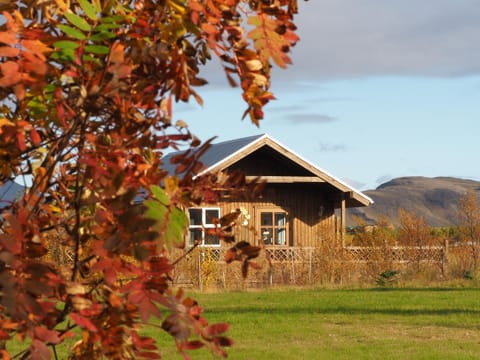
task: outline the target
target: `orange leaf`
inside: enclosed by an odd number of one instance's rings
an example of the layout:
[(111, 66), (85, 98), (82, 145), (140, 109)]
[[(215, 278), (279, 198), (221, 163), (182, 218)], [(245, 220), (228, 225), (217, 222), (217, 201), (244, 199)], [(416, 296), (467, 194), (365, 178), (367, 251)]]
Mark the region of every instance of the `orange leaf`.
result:
[(20, 101), (24, 99), (26, 93), (24, 85), (20, 83), (19, 83), (14, 86), (14, 92), (16, 96)]
[(0, 57), (14, 57), (19, 55), (20, 51), (18, 48), (16, 48), (8, 46), (1, 46), (0, 49)]
[(112, 45), (112, 47), (110, 51), (110, 59), (109, 57), (110, 62), (118, 64), (123, 63), (124, 63), (124, 45), (119, 42), (117, 42)]
[(19, 72), (19, 64), (15, 62), (11, 61), (7, 61), (7, 62), (0, 64), (0, 69), (3, 75), (4, 75), (0, 80), (0, 87), (9, 87), (16, 84), (21, 81), (22, 76)]
[(13, 32), (7, 31), (9, 32), (0, 32), (0, 42), (9, 45), (13, 45), (18, 43), (17, 35)]
[(46, 61), (46, 57), (45, 57), (44, 53), (48, 53), (52, 51), (52, 49), (42, 42), (38, 40), (22, 40), (21, 43), (22, 47), (29, 50), (29, 51), (43, 61)]
[[(275, 31), (279, 25), (282, 25), (282, 22), (276, 21), (265, 14), (262, 13), (257, 16), (249, 16), (248, 23), (256, 27), (248, 33), (248, 37), (254, 41), (254, 45), (260, 56), (261, 61), (265, 64), (268, 64), (271, 58), (279, 67), (285, 68), (287, 64), (291, 64), (291, 60), (284, 50), (288, 49), (292, 44), (287, 37), (281, 35)], [(289, 33), (288, 37), (293, 36)]]

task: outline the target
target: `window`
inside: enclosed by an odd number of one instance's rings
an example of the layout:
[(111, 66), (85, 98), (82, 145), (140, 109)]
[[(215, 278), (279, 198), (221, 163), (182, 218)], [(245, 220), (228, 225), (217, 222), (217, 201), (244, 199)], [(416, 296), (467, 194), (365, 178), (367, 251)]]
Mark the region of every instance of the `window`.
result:
[(260, 211), (260, 231), (262, 239), (265, 245), (275, 245), (284, 246), (288, 244), (288, 230), (287, 213), (282, 211)]
[(220, 239), (216, 236), (207, 233), (209, 228), (210, 229), (215, 227), (213, 220), (220, 218), (220, 209), (216, 208), (191, 208), (188, 210), (189, 216), (189, 245), (193, 246), (197, 240), (201, 245), (214, 246), (220, 246)]

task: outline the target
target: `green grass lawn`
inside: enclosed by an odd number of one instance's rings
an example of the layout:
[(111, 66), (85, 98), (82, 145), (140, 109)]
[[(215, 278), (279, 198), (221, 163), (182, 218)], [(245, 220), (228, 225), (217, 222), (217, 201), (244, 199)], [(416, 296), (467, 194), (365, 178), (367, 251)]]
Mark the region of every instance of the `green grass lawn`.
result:
[[(206, 309), (206, 316), (211, 323), (227, 321), (231, 324), (230, 336), (235, 340), (235, 346), (229, 350), (229, 359), (404, 359), (480, 359), (480, 289), (472, 288), (432, 289), (395, 289), (329, 290), (295, 289), (199, 294), (192, 294)], [(146, 331), (156, 337), (162, 349), (163, 359), (182, 359), (175, 351), (171, 337), (152, 327)], [(191, 351), (192, 359), (210, 359), (215, 358), (206, 350)]]
[[(480, 359), (480, 289), (459, 288), (455, 289), (390, 289), (338, 290), (278, 290), (194, 295), (206, 309), (206, 315), (209, 321), (228, 321), (231, 325), (230, 335), (235, 339), (235, 346), (229, 350), (229, 359), (435, 359)], [(212, 359), (208, 352), (200, 350), (191, 353), (193, 359)], [(172, 352), (164, 350), (165, 358), (181, 359)], [(162, 336), (158, 341), (167, 347), (169, 342)]]

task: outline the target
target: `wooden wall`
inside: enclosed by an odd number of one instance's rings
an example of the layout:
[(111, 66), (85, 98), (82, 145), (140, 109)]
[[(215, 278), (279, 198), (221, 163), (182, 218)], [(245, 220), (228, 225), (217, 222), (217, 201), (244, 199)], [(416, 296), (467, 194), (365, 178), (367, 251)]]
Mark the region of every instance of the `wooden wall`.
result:
[(310, 247), (319, 246), (322, 241), (335, 241), (335, 227), (334, 204), (335, 194), (326, 191), (324, 187), (317, 184), (268, 184), (262, 196), (254, 202), (247, 202), (229, 199), (219, 204), (222, 216), (243, 207), (249, 215), (248, 226), (240, 226), (235, 229), (238, 240), (246, 240), (252, 243), (258, 243), (260, 236), (255, 230), (259, 228), (257, 213), (263, 209), (280, 209), (288, 213), (289, 231), (289, 246), (301, 246)]

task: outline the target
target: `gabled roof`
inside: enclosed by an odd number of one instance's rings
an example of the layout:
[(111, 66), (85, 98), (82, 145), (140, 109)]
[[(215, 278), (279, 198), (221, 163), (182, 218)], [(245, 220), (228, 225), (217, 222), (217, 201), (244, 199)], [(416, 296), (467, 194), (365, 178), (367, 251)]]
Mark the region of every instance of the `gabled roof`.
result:
[[(213, 144), (202, 156), (201, 159), (204, 167), (196, 176), (200, 176), (206, 173), (222, 171), (243, 159), (263, 147), (269, 147), (289, 160), (304, 169), (306, 173), (313, 175), (311, 176), (296, 176), (288, 177), (289, 182), (322, 182), (327, 183), (342, 192), (349, 193), (351, 199), (355, 200), (356, 206), (367, 206), (373, 203), (372, 199), (347, 184), (329, 173), (306, 160), (279, 142), (266, 134), (262, 134)], [(175, 170), (175, 166), (170, 163), (170, 159), (179, 152), (164, 156), (164, 168), (172, 174)]]

